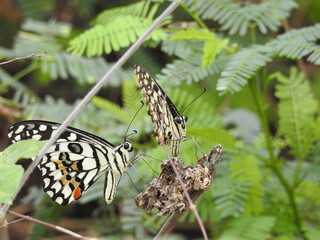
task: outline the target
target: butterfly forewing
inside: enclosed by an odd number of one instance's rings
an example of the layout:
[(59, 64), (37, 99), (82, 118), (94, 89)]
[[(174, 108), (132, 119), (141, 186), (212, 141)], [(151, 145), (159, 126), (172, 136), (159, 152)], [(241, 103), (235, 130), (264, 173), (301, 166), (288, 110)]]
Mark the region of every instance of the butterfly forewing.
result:
[(136, 75), (146, 101), (147, 109), (148, 113), (151, 117), (154, 127), (154, 132), (156, 139), (159, 144), (171, 142), (172, 152), (173, 156), (177, 156), (179, 152), (180, 144), (186, 134), (186, 127), (185, 123), (187, 119), (186, 116), (181, 116), (175, 106), (160, 86), (150, 74), (142, 67), (136, 64), (134, 67), (135, 76)]
[[(102, 138), (75, 128), (67, 127), (55, 143), (49, 149), (40, 162), (38, 166), (41, 172), (44, 190), (53, 200), (62, 205), (66, 205), (79, 198), (102, 174), (107, 173), (105, 178), (110, 178), (110, 171), (114, 177), (121, 175), (127, 166), (128, 160), (128, 151), (123, 144), (116, 147)], [(19, 122), (10, 127), (8, 135), (12, 142), (29, 139), (48, 140), (56, 129), (57, 130), (60, 124), (46, 121), (26, 121)], [(117, 181), (108, 181), (108, 185), (105, 186), (105, 193), (112, 189), (112, 193), (106, 203), (110, 203), (114, 197)]]

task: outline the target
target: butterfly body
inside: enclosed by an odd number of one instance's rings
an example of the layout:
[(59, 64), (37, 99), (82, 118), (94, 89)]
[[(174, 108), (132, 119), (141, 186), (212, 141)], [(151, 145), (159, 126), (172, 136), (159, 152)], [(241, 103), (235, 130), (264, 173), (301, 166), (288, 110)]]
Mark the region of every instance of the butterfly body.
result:
[[(49, 149), (39, 163), (38, 168), (40, 169), (43, 182), (43, 189), (53, 200), (62, 205), (68, 204), (81, 197), (84, 192), (102, 175), (106, 175), (104, 196), (107, 203), (111, 203), (114, 197), (119, 178), (126, 169), (129, 163), (129, 152), (133, 150), (130, 141), (126, 140), (117, 147), (107, 141), (97, 136), (72, 127), (67, 127), (55, 143)], [(61, 124), (45, 121), (33, 121), (28, 121), (18, 122), (10, 127), (8, 135), (12, 142), (29, 139), (48, 140), (51, 136), (58, 128)]]
[(147, 109), (148, 113), (152, 120), (154, 127), (154, 133), (157, 141), (159, 145), (166, 144), (171, 142), (172, 153), (174, 157), (178, 155), (180, 146), (180, 143), (186, 135), (186, 126), (187, 116), (180, 114), (170, 99), (151, 75), (142, 67), (138, 65), (134, 65), (134, 70), (146, 101)]

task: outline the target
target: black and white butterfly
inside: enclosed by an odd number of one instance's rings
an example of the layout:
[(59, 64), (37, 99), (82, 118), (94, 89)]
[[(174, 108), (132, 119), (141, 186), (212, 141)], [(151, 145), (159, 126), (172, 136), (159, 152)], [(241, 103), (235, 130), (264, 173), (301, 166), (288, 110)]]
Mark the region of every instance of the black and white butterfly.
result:
[(150, 74), (142, 67), (136, 64), (134, 67), (135, 76), (136, 75), (146, 101), (147, 109), (148, 113), (151, 117), (154, 127), (154, 132), (156, 139), (159, 144), (171, 142), (171, 147), (173, 156), (176, 157), (179, 152), (181, 142), (186, 135), (186, 123), (188, 119), (186, 115), (180, 115), (180, 114), (170, 99), (160, 86)]
[[(129, 152), (133, 151), (130, 141), (126, 139), (120, 145), (116, 146), (97, 136), (87, 132), (71, 127), (67, 127), (55, 143), (49, 149), (40, 162), (38, 166), (41, 172), (43, 183), (43, 189), (54, 201), (62, 205), (66, 205), (81, 197), (84, 192), (102, 175), (106, 174), (105, 182), (104, 195), (105, 201), (109, 204), (114, 199), (116, 187), (122, 174), (126, 169), (129, 163)], [(8, 136), (13, 143), (22, 140), (33, 139), (40, 140), (49, 140), (53, 132), (57, 130), (61, 124), (47, 121), (30, 120), (32, 121), (26, 121), (18, 122), (11, 126), (8, 131)]]

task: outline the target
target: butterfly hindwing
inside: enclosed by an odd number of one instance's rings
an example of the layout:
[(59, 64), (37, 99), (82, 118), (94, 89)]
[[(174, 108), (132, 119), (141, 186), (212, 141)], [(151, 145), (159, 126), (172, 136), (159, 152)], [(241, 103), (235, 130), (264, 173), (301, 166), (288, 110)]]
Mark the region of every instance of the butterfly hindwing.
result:
[[(55, 143), (49, 149), (40, 162), (38, 166), (41, 172), (44, 190), (53, 200), (62, 205), (68, 204), (81, 197), (84, 192), (106, 171), (109, 176), (111, 171), (114, 176), (121, 175), (127, 166), (128, 158), (128, 153), (131, 149), (131, 144), (127, 140), (122, 144), (116, 147), (110, 143), (99, 137), (75, 128), (67, 127)], [(10, 127), (8, 135), (12, 142), (29, 139), (48, 140), (60, 124), (46, 121), (26, 121), (19, 122)], [(114, 189), (113, 193), (115, 192), (116, 182), (108, 181), (112, 186), (108, 185), (109, 189)], [(109, 198), (107, 204), (111, 202), (113, 198)]]
[(180, 143), (186, 135), (186, 125), (187, 117), (180, 114), (173, 103), (160, 86), (150, 74), (142, 67), (138, 65), (134, 65), (134, 70), (146, 101), (147, 109), (148, 113), (152, 120), (154, 127), (154, 132), (156, 139), (159, 144), (171, 142), (172, 152), (173, 156), (177, 156), (179, 152)]

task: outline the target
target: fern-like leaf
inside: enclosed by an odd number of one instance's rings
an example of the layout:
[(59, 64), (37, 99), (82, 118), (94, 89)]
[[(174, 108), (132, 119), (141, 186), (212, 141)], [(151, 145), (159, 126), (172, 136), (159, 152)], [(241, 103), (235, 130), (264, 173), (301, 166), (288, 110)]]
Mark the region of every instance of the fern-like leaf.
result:
[(320, 64), (320, 49), (319, 45), (315, 45), (315, 43), (320, 37), (320, 24), (316, 24), (316, 25), (300, 29), (294, 29), (286, 33), (281, 35), (276, 39), (267, 44), (272, 47), (275, 56), (287, 57), (293, 59), (300, 59), (307, 56), (307, 60), (315, 64)]
[(225, 66), (229, 59), (229, 57), (222, 56), (215, 59), (214, 64), (210, 65), (205, 68), (203, 68), (201, 63), (201, 59), (203, 55), (200, 53), (195, 53), (182, 60), (180, 59), (175, 60), (171, 63), (167, 64), (163, 70), (162, 68), (161, 74), (156, 75), (157, 81), (167, 81), (169, 78), (169, 86), (174, 87), (181, 84), (185, 82), (185, 83), (189, 84), (193, 82), (198, 82), (214, 74), (220, 73)]
[(192, 11), (197, 11), (203, 19), (209, 19), (217, 21), (221, 24), (223, 30), (228, 30), (230, 35), (237, 34), (244, 35), (247, 33), (249, 26), (255, 23), (258, 27), (262, 34), (266, 34), (268, 30), (276, 31), (281, 24), (281, 20), (287, 18), (291, 10), (297, 7), (297, 4), (292, 0), (274, 0), (264, 1), (259, 4), (251, 4), (243, 5), (232, 0), (201, 0), (197, 1), (187, 0), (184, 2), (189, 6)]
[(97, 107), (111, 113), (118, 118), (123, 120), (124, 122), (127, 116), (121, 108), (120, 106), (110, 101), (100, 97), (96, 96), (92, 99), (92, 103)]
[[(106, 25), (99, 24), (86, 31), (77, 37), (70, 41), (67, 51), (79, 55), (86, 55), (90, 57), (97, 55), (101, 55), (104, 53), (108, 54), (112, 51), (118, 51), (122, 48), (127, 47), (138, 39), (153, 22), (153, 18), (148, 18), (132, 16), (123, 16), (117, 18), (110, 22)], [(148, 38), (147, 40), (152, 40), (156, 42), (166, 39), (167, 35), (164, 31), (160, 29), (156, 29)]]
[(204, 68), (213, 63), (213, 62), (216, 57), (228, 44), (228, 40), (226, 39), (220, 40), (214, 33), (207, 30), (199, 29), (188, 29), (186, 30), (182, 30), (175, 33), (170, 39), (174, 41), (181, 40), (199, 40), (204, 41), (204, 45), (202, 51), (203, 51), (203, 55), (201, 61), (203, 69)]
[(312, 96), (310, 87), (304, 79), (304, 75), (302, 73), (298, 73), (297, 69), (291, 67), (289, 78), (279, 73), (276, 76), (279, 82), (276, 86), (276, 91), (275, 95), (281, 100), (278, 106), (279, 122), (279, 134), (284, 136), (288, 144), (298, 155), (300, 159), (304, 159), (307, 154), (311, 151), (311, 144), (315, 139), (314, 133), (316, 128), (314, 118), (317, 111), (317, 102)]
[(222, 179), (215, 178), (215, 182), (214, 193), (216, 209), (220, 214), (222, 218), (230, 216), (240, 216), (244, 210), (246, 203), (248, 197), (249, 187), (247, 183), (239, 182), (233, 182), (229, 177), (225, 177)]
[(263, 196), (264, 192), (262, 184), (262, 174), (259, 168), (257, 159), (252, 155), (237, 155), (234, 161), (230, 162), (229, 166), (231, 178), (236, 182), (242, 182), (249, 183), (249, 187), (248, 196), (245, 207), (244, 206), (244, 211), (246, 215), (251, 215), (260, 214), (263, 208)]
[(169, 55), (174, 55), (178, 57), (183, 59), (190, 55), (194, 54), (195, 51), (200, 51), (202, 46), (202, 43), (199, 41), (182, 41), (184, 40), (178, 41), (172, 41), (168, 39), (162, 42), (161, 50), (168, 54)]
[(122, 85), (122, 97), (123, 105), (125, 109), (133, 109), (138, 108), (139, 104), (140, 106), (141, 95), (141, 91), (138, 91), (137, 85), (132, 81), (131, 80), (129, 81), (124, 81)]
[(250, 48), (244, 49), (235, 54), (230, 61), (227, 66), (223, 71), (217, 85), (217, 90), (222, 91), (232, 92), (236, 92), (241, 90), (243, 86), (247, 84), (248, 79), (252, 77), (257, 70), (271, 60), (270, 52), (273, 50), (266, 46), (256, 45)]
[[(118, 7), (106, 10), (102, 12), (92, 21), (92, 25), (99, 24), (106, 25), (109, 23), (122, 16), (130, 16), (143, 17), (147, 17), (147, 13), (149, 12), (150, 2), (151, 1), (140, 1), (136, 3), (135, 3), (125, 6)], [(154, 4), (153, 7), (156, 11), (159, 5), (159, 4)], [(149, 15), (149, 17), (153, 18), (153, 15)], [(154, 11), (150, 11), (150, 13), (154, 13)]]
[(221, 74), (221, 76), (218, 81), (217, 90), (234, 93), (241, 90), (244, 85), (246, 85), (248, 80), (254, 75), (256, 71), (274, 58), (280, 56), (294, 59), (298, 59), (309, 55), (308, 60), (314, 63), (320, 63), (320, 47), (314, 44), (315, 41), (320, 38), (320, 25), (318, 24), (314, 26), (296, 30), (293, 30), (278, 37), (277, 39), (270, 42), (263, 46), (261, 45), (256, 45), (250, 48), (244, 49), (233, 55), (231, 60)]
[(261, 181), (262, 177), (261, 173), (258, 167), (258, 161), (253, 155), (237, 155), (233, 161), (229, 163), (229, 170), (230, 174), (216, 179), (215, 184), (214, 195), (217, 199), (215, 202), (216, 208), (220, 213), (222, 217), (233, 215), (234, 216), (238, 216), (244, 213), (247, 215), (259, 214), (262, 210), (263, 194), (263, 189)]
[(229, 228), (223, 232), (219, 239), (222, 240), (227, 240), (231, 239), (236, 240), (242, 240), (249, 239), (262, 240), (267, 239), (267, 235), (271, 232), (271, 230), (275, 223), (275, 217), (269, 216), (259, 216), (257, 217), (243, 217), (235, 219), (229, 222), (228, 227), (229, 225)]

